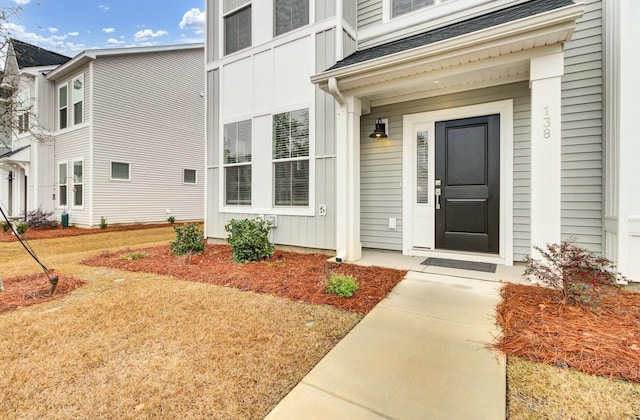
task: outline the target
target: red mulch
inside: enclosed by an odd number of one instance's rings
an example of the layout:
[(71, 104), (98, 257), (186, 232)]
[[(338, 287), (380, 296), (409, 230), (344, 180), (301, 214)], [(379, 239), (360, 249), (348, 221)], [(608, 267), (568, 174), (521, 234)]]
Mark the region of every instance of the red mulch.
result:
[[(174, 257), (170, 252), (168, 246), (162, 246), (144, 249), (148, 256), (135, 260), (121, 259), (124, 253), (97, 256), (87, 259), (82, 263), (95, 266), (102, 266), (138, 272), (145, 272), (172, 276), (179, 279), (225, 286), (317, 304), (329, 304), (344, 310), (362, 313), (367, 313), (390, 292), (393, 287), (405, 276), (406, 271), (377, 267), (368, 267), (328, 262), (328, 255), (298, 253), (276, 250), (274, 256), (267, 260), (241, 264), (232, 262), (231, 248), (227, 245), (207, 245), (205, 253), (201, 255)], [(350, 298), (340, 297), (325, 291), (324, 282), (332, 272), (354, 276), (360, 285), (358, 291)]]
[(613, 287), (599, 286), (597, 303), (576, 305), (562, 304), (561, 291), (537, 286), (506, 284), (501, 292), (503, 300), (497, 309), (497, 320), (503, 331), (495, 347), (505, 353), (529, 360), (578, 370), (591, 374), (620, 378), (640, 382), (640, 293)]
[[(64, 228), (59, 225), (52, 228), (28, 229), (21, 237), (22, 239), (29, 240), (41, 239), (58, 238), (72, 236), (112, 232), (136, 230), (172, 226), (168, 223), (160, 223), (158, 224), (144, 224), (122, 225), (110, 225), (105, 229), (100, 229), (99, 227), (91, 228), (68, 227)], [(16, 236), (9, 230), (5, 232), (0, 232), (0, 242), (11, 242), (17, 240)]]
[(0, 293), (0, 313), (22, 307), (44, 302), (58, 298), (68, 293), (84, 284), (84, 282), (75, 278), (63, 275), (58, 275), (58, 283), (53, 296), (50, 296), (50, 286), (48, 277), (43, 273), (9, 278), (3, 280), (4, 287), (4, 291)]

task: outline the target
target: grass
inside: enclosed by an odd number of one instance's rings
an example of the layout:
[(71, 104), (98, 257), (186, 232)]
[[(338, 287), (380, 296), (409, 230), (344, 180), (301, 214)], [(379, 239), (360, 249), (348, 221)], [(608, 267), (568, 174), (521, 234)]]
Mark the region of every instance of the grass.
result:
[[(45, 264), (55, 266), (58, 271), (89, 280), (88, 284), (61, 299), (3, 314), (0, 318), (2, 366), (0, 373), (0, 418), (168, 417), (263, 418), (310, 369), (361, 319), (361, 315), (343, 312), (325, 305), (311, 305), (233, 289), (176, 280), (169, 277), (82, 266), (77, 262), (108, 247), (124, 248), (143, 244), (142, 233), (115, 232), (55, 240), (35, 241), (31, 244)], [(6, 277), (37, 271), (36, 265), (16, 251), (9, 260), (0, 260), (0, 271)], [(172, 228), (149, 233), (148, 243), (167, 242), (172, 238)], [(12, 250), (5, 244), (0, 244), (2, 255)]]

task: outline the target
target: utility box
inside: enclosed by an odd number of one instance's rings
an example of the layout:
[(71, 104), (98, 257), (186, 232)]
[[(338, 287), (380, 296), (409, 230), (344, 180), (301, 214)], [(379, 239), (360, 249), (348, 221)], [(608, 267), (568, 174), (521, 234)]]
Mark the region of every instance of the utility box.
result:
[(69, 223), (69, 216), (67, 212), (63, 212), (61, 216), (61, 226), (64, 228), (68, 227)]

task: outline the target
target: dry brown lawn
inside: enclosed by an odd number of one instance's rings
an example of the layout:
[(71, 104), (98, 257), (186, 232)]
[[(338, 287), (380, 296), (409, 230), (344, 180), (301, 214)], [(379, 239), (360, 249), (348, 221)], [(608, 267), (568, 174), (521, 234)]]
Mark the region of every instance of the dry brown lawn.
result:
[[(165, 244), (175, 236), (171, 227), (34, 241), (30, 244), (45, 264), (63, 274), (86, 280), (87, 284), (60, 299), (0, 314), (0, 367), (0, 418), (187, 418), (263, 418), (286, 394), (361, 318), (360, 314), (344, 312), (326, 305), (313, 305), (206, 284), (181, 281), (165, 276), (84, 266), (78, 262), (105, 249)], [(38, 266), (14, 243), (0, 243), (0, 271), (4, 278), (37, 272)]]

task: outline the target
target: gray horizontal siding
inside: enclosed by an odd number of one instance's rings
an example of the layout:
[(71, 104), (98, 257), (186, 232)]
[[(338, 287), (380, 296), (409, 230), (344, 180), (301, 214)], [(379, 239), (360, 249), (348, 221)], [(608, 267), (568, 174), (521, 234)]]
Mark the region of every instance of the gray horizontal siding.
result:
[(561, 192), (562, 196), (561, 219), (561, 233), (563, 239), (575, 237), (579, 246), (587, 247), (596, 252), (602, 252), (602, 186), (603, 160), (602, 141), (603, 121), (602, 10), (601, 1), (585, 1), (585, 14), (578, 22), (571, 41), (565, 45), (565, 72), (562, 85), (562, 169)]
[(358, 0), (358, 18), (357, 20), (358, 30), (362, 30), (382, 23), (382, 0)]

